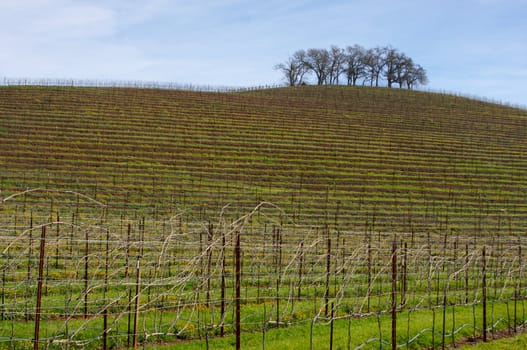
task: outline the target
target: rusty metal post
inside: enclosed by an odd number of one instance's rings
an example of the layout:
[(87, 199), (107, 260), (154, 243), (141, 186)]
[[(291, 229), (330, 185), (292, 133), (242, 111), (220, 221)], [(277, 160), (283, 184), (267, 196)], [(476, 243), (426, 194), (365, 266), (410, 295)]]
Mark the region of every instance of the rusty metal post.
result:
[(483, 340), (485, 342), (487, 342), (487, 305), (486, 301), (487, 297), (486, 276), (486, 252), (485, 247), (483, 247), (482, 254), (482, 292), (483, 314), (483, 326), (482, 324)]
[(39, 271), (38, 279), (37, 296), (36, 312), (35, 319), (34, 342), (34, 350), (39, 350), (39, 331), (40, 325), (41, 307), (42, 287), (44, 267), (45, 255), (45, 244), (46, 230), (46, 226), (43, 226), (42, 229), (40, 245)]
[(139, 317), (138, 312), (139, 314), (139, 307), (140, 289), (140, 285), (141, 281), (140, 276), (140, 260), (141, 256), (137, 256), (136, 267), (136, 280), (135, 303), (134, 312), (133, 337), (132, 345), (135, 350), (137, 347), (137, 337)]
[(241, 266), (240, 237), (240, 233), (238, 230), (236, 233), (235, 258), (235, 298), (236, 298), (235, 302), (236, 306), (235, 315), (235, 321), (236, 343), (236, 350), (241, 350), (241, 335), (240, 312), (240, 307), (241, 285)]
[(396, 329), (397, 323), (396, 319), (397, 315), (397, 256), (396, 254), (397, 244), (394, 240), (392, 247), (392, 306), (392, 335), (391, 339), (392, 345), (392, 350), (397, 350), (397, 333)]
[(330, 280), (331, 268), (331, 239), (329, 236), (329, 230), (326, 226), (327, 234), (327, 242), (326, 263), (326, 280), (324, 298), (325, 305), (324, 308), (324, 314), (326, 318), (328, 317), (329, 297)]
[(88, 230), (86, 230), (85, 233), (85, 243), (84, 274), (84, 313), (83, 317), (86, 319), (87, 318), (88, 310), (88, 284), (89, 257), (89, 237)]
[(220, 336), (224, 338), (224, 329), (225, 309), (225, 295), (226, 290), (225, 271), (225, 266), (226, 262), (225, 255), (225, 247), (226, 245), (225, 232), (222, 231), (222, 239), (221, 262), (221, 300), (220, 311), (221, 315), (220, 332)]
[(104, 289), (104, 301), (105, 303), (103, 315), (103, 325), (104, 329), (103, 334), (103, 349), (106, 350), (108, 349), (108, 311), (108, 302), (107, 298), (108, 286), (108, 276), (109, 254), (109, 228), (106, 231), (106, 239), (105, 262), (105, 275), (104, 282), (105, 280)]

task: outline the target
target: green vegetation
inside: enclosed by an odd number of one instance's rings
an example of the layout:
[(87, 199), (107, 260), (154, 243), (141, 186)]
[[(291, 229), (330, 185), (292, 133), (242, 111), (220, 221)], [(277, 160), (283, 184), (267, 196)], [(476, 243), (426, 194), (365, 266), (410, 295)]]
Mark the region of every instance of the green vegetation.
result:
[(467, 350), (513, 350), (521, 350), (527, 347), (527, 334), (523, 334), (517, 336), (503, 339), (495, 340), (485, 343), (480, 343), (461, 346), (460, 349)]
[[(264, 336), (266, 349), (307, 349), (311, 346), (315, 349), (328, 349), (330, 338), (330, 322), (321, 322), (313, 325), (313, 334), (311, 338), (311, 322), (306, 322), (296, 326), (274, 330), (265, 335), (261, 332), (244, 334), (242, 338), (242, 349), (261, 349)], [(355, 349), (362, 346), (367, 349), (377, 349), (381, 348), (379, 336), (379, 323), (384, 335), (382, 347), (390, 349), (391, 320), (389, 316), (383, 316), (378, 319), (374, 317), (357, 319), (342, 319), (334, 322), (334, 349)], [(434, 328), (432, 315), (428, 312), (404, 312), (399, 316), (398, 337), (399, 346), (406, 348), (406, 343), (416, 334), (421, 331), (423, 335), (416, 341), (411, 341), (407, 348), (414, 349), (430, 348), (434, 343), (436, 348), (442, 348), (443, 339), (440, 329)], [(446, 311), (447, 318), (446, 327), (448, 333), (444, 340), (446, 348), (457, 346), (463, 339), (473, 337), (474, 329), (468, 326), (455, 333), (453, 338), (451, 333), (452, 325), (451, 308)], [(203, 349), (206, 345), (206, 340), (191, 342), (182, 342), (153, 347), (153, 349)], [(209, 340), (209, 346), (213, 349), (231, 348), (234, 344), (234, 337)], [(454, 320), (460, 325), (472, 323), (472, 310), (459, 310), (459, 315), (465, 315)], [(442, 324), (442, 312), (436, 312), (436, 327)], [(481, 347), (485, 349), (500, 349), (497, 347)], [(432, 337), (432, 329), (436, 329), (436, 335)], [(505, 315), (503, 307), (500, 311)], [(488, 346), (496, 343), (492, 342)], [(516, 342), (521, 343), (518, 339)]]
[(0, 186), (4, 195), (35, 187), (72, 190), (91, 196), (115, 208), (128, 208), (150, 214), (165, 215), (180, 207), (194, 216), (207, 218), (216, 215), (226, 203), (241, 214), (265, 199), (279, 206), (297, 223), (321, 225), (338, 211), (341, 227), (356, 229), (367, 224), (382, 231), (425, 231), (449, 226), (468, 232), (501, 229), (510, 224), (513, 230), (522, 231), (526, 228), (524, 199), (527, 193), (527, 164), (523, 144), (526, 134), (527, 112), (452, 96), (411, 91), (341, 87), (275, 89), (243, 93), (209, 93), (157, 90), (93, 88), (3, 87), (0, 97), (0, 129), (3, 141), (0, 147), (2, 167)]
[(387, 347), (390, 342), (393, 285), (398, 309), (397, 343), (401, 345), (414, 338), (408, 348), (421, 348), (457, 341), (458, 337), (481, 337), (483, 300), (487, 301), (487, 334), (524, 325), (526, 286), (524, 281), (525, 231), (527, 224), (527, 161), (524, 144), (527, 134), (527, 111), (452, 96), (414, 91), (334, 86), (289, 88), (233, 93), (110, 88), (0, 87), (0, 236), (0, 348), (31, 347), (36, 315), (41, 234), (46, 230), (40, 339), (48, 347), (102, 348), (105, 328), (110, 348), (130, 344), (134, 327), (137, 342), (152, 345), (166, 343), (183, 348), (204, 348), (207, 337), (212, 348), (231, 347), (234, 341), (236, 292), (235, 243), (239, 232), (241, 238), (240, 299), (243, 348), (261, 348), (265, 334), (265, 348), (308, 348), (311, 337), (315, 348), (324, 348), (329, 342), (329, 323), (334, 318), (335, 348), (378, 346), (381, 336)]

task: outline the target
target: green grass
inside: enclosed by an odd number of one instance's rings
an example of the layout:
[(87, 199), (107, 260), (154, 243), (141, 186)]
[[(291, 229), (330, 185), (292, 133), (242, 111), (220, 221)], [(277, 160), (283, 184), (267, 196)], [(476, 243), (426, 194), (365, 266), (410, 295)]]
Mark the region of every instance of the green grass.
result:
[(491, 341), (486, 343), (481, 343), (469, 345), (464, 345), (459, 349), (470, 350), (522, 350), (527, 348), (527, 334), (522, 334), (513, 337), (496, 340)]
[[(447, 347), (462, 342), (466, 338), (472, 337), (481, 338), (481, 307), (457, 307), (455, 315), (455, 336), (451, 336), (453, 324), (452, 308), (446, 308), (445, 325), (447, 336), (442, 339), (442, 328), (443, 324), (442, 309), (435, 310), (435, 316), (431, 311), (403, 312), (398, 315), (397, 342), (400, 347), (406, 348), (406, 344), (409, 340), (408, 349), (414, 349), (431, 348), (433, 344), (437, 348), (441, 348), (443, 341)], [(277, 329), (270, 329), (263, 332), (242, 333), (240, 346), (244, 349), (261, 349), (265, 337), (265, 349), (309, 349), (311, 345), (313, 349), (328, 349), (330, 342), (330, 323), (322, 320), (312, 325), (311, 321), (307, 320), (301, 324)], [(341, 319), (334, 322), (333, 349), (357, 348), (376, 349), (380, 348), (379, 327), (381, 327), (383, 348), (391, 348), (391, 317), (383, 316), (378, 319), (373, 317), (354, 319)], [(151, 346), (150, 349), (204, 349), (207, 341), (181, 342), (159, 346)], [(235, 343), (235, 338), (231, 336), (224, 339), (212, 338), (208, 340), (210, 349), (230, 349)], [(496, 305), (495, 314), (500, 317), (507, 317), (506, 308), (502, 305)], [(476, 313), (476, 330), (468, 324), (473, 324), (474, 313)], [(498, 326), (501, 330), (504, 325)]]

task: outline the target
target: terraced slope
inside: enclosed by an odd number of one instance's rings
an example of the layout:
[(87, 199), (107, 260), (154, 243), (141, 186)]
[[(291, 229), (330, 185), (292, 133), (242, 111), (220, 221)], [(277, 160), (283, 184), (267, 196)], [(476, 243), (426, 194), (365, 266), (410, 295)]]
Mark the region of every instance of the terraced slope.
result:
[(0, 184), (3, 197), (30, 188), (41, 187), (77, 191), (109, 204), (112, 211), (133, 210), (161, 215), (185, 208), (190, 219), (214, 217), (228, 203), (233, 214), (239, 214), (265, 200), (281, 206), (289, 220), (302, 224), (328, 225), (355, 230), (404, 231), (421, 232), (436, 229), (455, 229), (466, 232), (524, 231), (527, 227), (527, 111), (452, 96), (400, 90), (338, 87), (306, 87), (235, 93), (210, 93), (160, 90), (103, 88), (2, 87), (0, 91)]

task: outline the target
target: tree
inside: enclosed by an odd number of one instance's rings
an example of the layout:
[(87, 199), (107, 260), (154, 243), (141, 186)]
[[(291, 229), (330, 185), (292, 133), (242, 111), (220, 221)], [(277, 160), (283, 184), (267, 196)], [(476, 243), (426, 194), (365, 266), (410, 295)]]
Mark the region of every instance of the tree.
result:
[(285, 78), (290, 86), (294, 86), (302, 84), (304, 77), (308, 70), (304, 63), (305, 58), (306, 54), (304, 50), (297, 50), (286, 62), (275, 65), (275, 70), (279, 70), (283, 73)]
[(419, 65), (415, 65), (415, 66), (410, 67), (406, 76), (406, 82), (408, 89), (412, 89), (418, 84), (422, 85), (426, 85), (428, 82), (428, 77), (427, 77), (425, 69)]
[(406, 86), (409, 90), (419, 84), (423, 85), (428, 83), (426, 72), (420, 65), (416, 65), (410, 57), (390, 46), (367, 49), (355, 44), (342, 49), (337, 46), (331, 46), (330, 50), (313, 48), (306, 50), (297, 50), (286, 62), (276, 65), (275, 69), (280, 70), (290, 86), (303, 84), (306, 76), (313, 74), (317, 85), (340, 85), (340, 76), (345, 75), (347, 80), (347, 85), (357, 85), (357, 81), (363, 79), (362, 84), (364, 85), (369, 82), (370, 86), (379, 86), (381, 80), (385, 80), (387, 86), (391, 88), (394, 84), (398, 84), (400, 89)]
[(364, 59), (365, 53), (365, 49), (361, 46), (355, 45), (353, 46), (349, 46), (346, 48), (345, 59), (345, 65), (344, 69), (347, 79), (347, 85), (351, 85), (355, 86), (358, 79), (364, 77), (365, 71)]
[(403, 53), (397, 52), (399, 51), (389, 46), (382, 49), (383, 52), (384, 68), (383, 74), (386, 79), (388, 88), (391, 88), (393, 83), (396, 82), (404, 61), (406, 57)]
[(403, 56), (398, 60), (395, 71), (395, 81), (399, 86), (401, 89), (406, 84), (408, 88), (407, 81), (414, 67), (414, 64), (412, 59), (406, 56)]
[(385, 63), (384, 61), (382, 49), (378, 47), (372, 49), (368, 49), (365, 54), (363, 61), (367, 72), (369, 83), (370, 81), (370, 86), (373, 86), (374, 81), (377, 88), (379, 85), (379, 79)]
[(331, 65), (330, 58), (330, 53), (325, 49), (308, 49), (305, 58), (304, 63), (307, 68), (315, 74), (317, 81), (317, 85), (323, 85), (326, 81), (329, 74)]
[(340, 75), (344, 72), (346, 57), (344, 50), (336, 46), (331, 46), (329, 53), (330, 53), (330, 66), (328, 71), (327, 84), (335, 85), (339, 85), (339, 81)]

